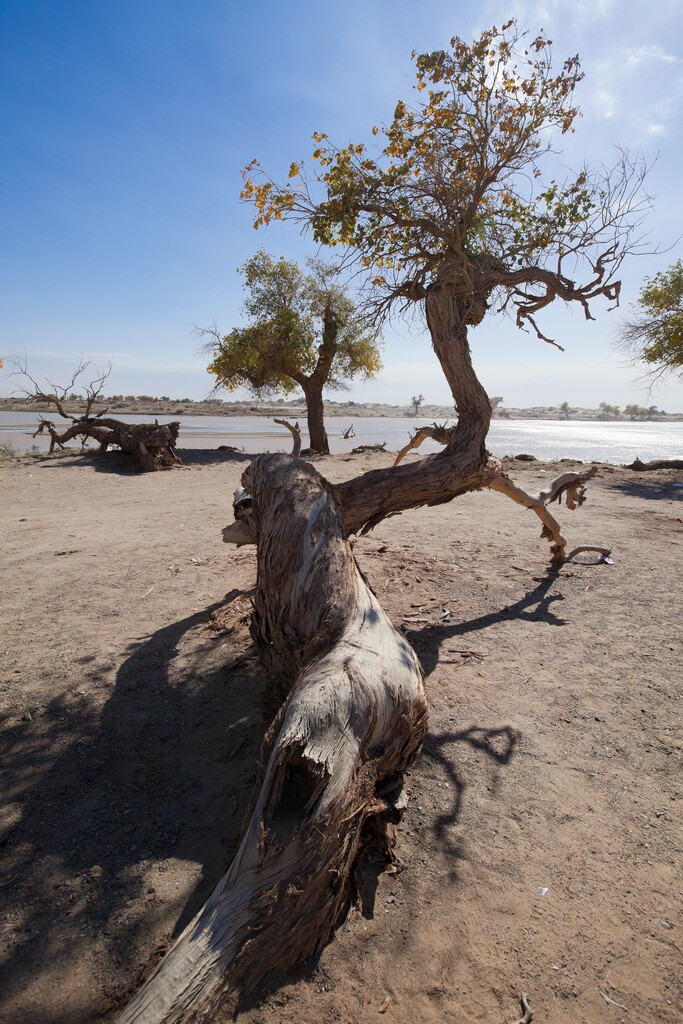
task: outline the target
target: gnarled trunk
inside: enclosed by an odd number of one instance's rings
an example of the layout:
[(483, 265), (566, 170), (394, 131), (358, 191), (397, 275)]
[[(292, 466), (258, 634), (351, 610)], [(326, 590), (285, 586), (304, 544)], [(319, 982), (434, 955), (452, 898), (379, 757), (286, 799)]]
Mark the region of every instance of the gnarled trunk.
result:
[(458, 422), (452, 433), (448, 447), (478, 459), (480, 466), (484, 466), (487, 456), (485, 443), (489, 428), (492, 410), (487, 394), (477, 377), (472, 364), (468, 338), (468, 324), (478, 323), (486, 306), (485, 297), (480, 298), (481, 314), (473, 309), (471, 302), (464, 308), (462, 299), (454, 287), (447, 281), (437, 280), (427, 291), (425, 309), (433, 347), (453, 395), (458, 418)]
[(436, 282), (426, 292), (426, 313), (433, 346), (453, 394), (458, 419), (455, 427), (442, 429), (440, 439), (446, 445), (442, 452), (413, 463), (372, 471), (335, 487), (349, 534), (370, 529), (388, 515), (424, 505), (434, 505), (446, 502), (461, 494), (487, 486), (500, 473), (500, 464), (486, 452), (486, 441), (491, 415), (489, 399), (473, 368), (467, 334), (467, 319), (456, 291), (447, 283)]
[(233, 1013), (244, 996), (254, 994), (268, 980), (306, 961), (326, 942), (349, 898), (353, 866), (362, 850), (365, 823), (377, 818), (389, 847), (386, 824), (402, 791), (402, 774), (415, 758), (426, 728), (426, 706), (419, 663), (404, 637), (391, 625), (355, 564), (332, 488), (309, 465), (278, 454), (257, 459), (245, 472), (244, 483), (252, 498), (252, 522), (258, 544), (258, 573), (253, 631), (270, 671), (275, 673), (285, 702), (266, 739), (266, 766), (236, 858), (210, 898), (120, 1017), (119, 1024), (154, 1024), (214, 1019), (216, 1009)]
[[(471, 364), (467, 330), (486, 307), (462, 311), (454, 287), (439, 281), (427, 291), (427, 317), (435, 349), (452, 390), (458, 414), (456, 427), (418, 430), (420, 439), (430, 435), (444, 444), (444, 450), (417, 463), (377, 470), (333, 487), (306, 464), (287, 456), (261, 456), (246, 469), (235, 508), (236, 522), (222, 531), (226, 543), (257, 543), (258, 574), (252, 630), (266, 668), (275, 678), (284, 703), (265, 740), (265, 771), (235, 860), (205, 905), (120, 1017), (119, 1024), (165, 1024), (212, 1019), (218, 1007), (233, 1013), (245, 996), (254, 994), (269, 980), (310, 958), (327, 940), (349, 898), (353, 865), (362, 849), (364, 824), (378, 818), (388, 846), (386, 823), (402, 804), (402, 775), (417, 753), (427, 724), (421, 671), (412, 649), (387, 619), (354, 562), (347, 536), (405, 509), (445, 502), (458, 495), (487, 485), (535, 511), (552, 546), (553, 561), (564, 559), (566, 543), (546, 504), (564, 497), (570, 509), (583, 504), (586, 480), (596, 471), (564, 474), (542, 493), (529, 496), (506, 478), (484, 447), (492, 408)], [(320, 450), (326, 443), (313, 428), (310, 443)], [(322, 395), (318, 393), (322, 433)]]

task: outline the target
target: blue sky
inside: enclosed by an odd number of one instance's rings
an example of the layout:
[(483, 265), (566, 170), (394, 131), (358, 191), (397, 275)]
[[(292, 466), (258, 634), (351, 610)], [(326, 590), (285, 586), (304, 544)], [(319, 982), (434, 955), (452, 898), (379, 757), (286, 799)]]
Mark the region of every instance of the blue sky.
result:
[[(33, 372), (63, 379), (80, 356), (114, 364), (108, 392), (203, 397), (212, 385), (191, 330), (216, 319), (224, 332), (241, 322), (242, 289), (236, 268), (261, 245), (274, 255), (303, 259), (313, 246), (293, 225), (279, 224), (255, 233), (249, 208), (239, 202), (240, 168), (255, 155), (275, 177), (284, 176), (292, 160), (309, 156), (311, 132), (321, 129), (337, 143), (366, 138), (370, 125), (388, 120), (399, 97), (409, 98), (414, 75), (409, 52), (443, 48), (454, 33), (469, 40), (480, 30), (514, 15), (531, 31), (544, 27), (559, 61), (578, 51), (587, 75), (577, 94), (583, 114), (566, 160), (574, 166), (586, 159), (614, 160), (614, 143), (640, 149), (654, 163), (648, 186), (657, 198), (648, 226), (652, 244), (672, 251), (632, 260), (623, 267), (624, 305), (636, 298), (642, 280), (683, 255), (680, 168), (683, 162), (683, 20), (679, 1), (585, 0), (478, 4), (424, 0), (419, 11), (405, 0), (263, 2), (253, 6), (226, 0), (115, 0), (111, 2), (0, 0), (0, 114), (4, 126), (0, 164), (0, 356), (25, 350)], [(649, 394), (612, 346), (618, 316), (596, 303), (594, 324), (559, 309), (546, 313), (541, 326), (567, 348), (564, 355), (500, 319), (486, 321), (471, 337), (476, 367), (490, 394), (503, 394), (508, 406), (642, 402), (683, 413), (683, 383), (675, 381)], [(352, 386), (349, 396), (358, 401), (405, 402), (419, 390), (431, 401), (448, 402), (449, 394), (423, 329), (399, 323), (385, 332), (384, 372), (375, 382)], [(13, 383), (0, 378), (0, 394), (11, 393)]]

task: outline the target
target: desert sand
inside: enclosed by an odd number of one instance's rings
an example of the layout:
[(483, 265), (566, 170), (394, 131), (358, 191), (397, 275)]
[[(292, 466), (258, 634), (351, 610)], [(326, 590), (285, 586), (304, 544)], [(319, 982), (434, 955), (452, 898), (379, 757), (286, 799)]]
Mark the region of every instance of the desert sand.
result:
[[(424, 668), (431, 711), (429, 737), (408, 781), (410, 804), (396, 835), (397, 868), (367, 875), (363, 905), (353, 908), (317, 961), (241, 1012), (240, 1024), (516, 1021), (523, 990), (539, 1024), (654, 1021), (666, 1024), (681, 1020), (681, 637), (683, 525), (683, 473), (671, 469), (639, 474), (602, 465), (582, 510), (559, 513), (570, 544), (611, 545), (614, 564), (570, 564), (551, 572), (536, 518), (492, 492), (470, 494), (447, 505), (392, 517), (355, 544), (356, 555), (384, 607), (413, 644)], [(1, 613), (0, 1020), (13, 1024), (73, 1024), (109, 1020), (210, 892), (235, 849), (271, 707), (243, 634), (218, 630), (210, 615), (230, 596), (255, 584), (255, 552), (221, 544), (234, 489), (249, 458), (239, 453), (184, 451), (185, 467), (143, 476), (129, 471), (119, 455), (10, 456), (0, 463)], [(390, 462), (387, 454), (319, 459), (316, 467), (334, 482)], [(530, 490), (558, 474), (556, 465), (514, 463), (513, 476)]]

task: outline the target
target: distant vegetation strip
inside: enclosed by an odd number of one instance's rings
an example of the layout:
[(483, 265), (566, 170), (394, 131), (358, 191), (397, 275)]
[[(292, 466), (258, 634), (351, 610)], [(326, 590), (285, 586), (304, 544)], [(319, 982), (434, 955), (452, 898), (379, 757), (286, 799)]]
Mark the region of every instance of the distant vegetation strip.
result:
[[(228, 401), (213, 399), (198, 401), (141, 395), (137, 396), (114, 396), (102, 399), (102, 406), (116, 414), (135, 414), (159, 416), (281, 416), (306, 417), (306, 405), (302, 399), (283, 400), (271, 402), (247, 401)], [(567, 402), (559, 406), (538, 406), (527, 408), (504, 408), (499, 403), (494, 412), (495, 418), (512, 419), (562, 419), (609, 421), (683, 421), (683, 413), (667, 413), (652, 406), (646, 408), (633, 404), (621, 408), (604, 402), (596, 409), (567, 407)], [(452, 420), (456, 417), (452, 407), (423, 403), (416, 416), (413, 405), (324, 401), (325, 416), (350, 418), (401, 417), (423, 421), (441, 421)], [(0, 398), (0, 411), (33, 412), (44, 412), (47, 407), (13, 398)], [(66, 401), (66, 408), (73, 413), (83, 412), (86, 402), (78, 396)]]

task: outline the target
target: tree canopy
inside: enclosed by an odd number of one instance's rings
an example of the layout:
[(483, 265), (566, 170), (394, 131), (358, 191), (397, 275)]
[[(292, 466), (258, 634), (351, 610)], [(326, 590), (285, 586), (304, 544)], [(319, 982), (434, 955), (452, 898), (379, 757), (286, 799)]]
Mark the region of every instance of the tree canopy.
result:
[(213, 338), (208, 347), (214, 351), (208, 370), (216, 377), (218, 385), (231, 392), (243, 385), (259, 396), (276, 393), (289, 394), (299, 386), (305, 394), (311, 447), (323, 454), (329, 453), (329, 444), (324, 425), (323, 406), (323, 389), (346, 389), (349, 378), (358, 377), (369, 379), (381, 369), (378, 334), (370, 327), (347, 292), (338, 282), (339, 268), (311, 258), (307, 262), (310, 272), (306, 275), (295, 262), (273, 258), (262, 250), (244, 263), (242, 270), (248, 295), (243, 308), (250, 322), (222, 337), (216, 327), (198, 331)]
[(619, 331), (620, 343), (635, 359), (643, 361), (649, 365), (655, 375), (671, 372), (683, 372), (683, 261), (678, 260), (670, 267), (651, 278), (646, 278), (639, 294), (638, 302), (634, 307), (633, 315), (625, 320)]
[[(363, 142), (337, 148), (324, 133), (314, 133), (313, 173), (301, 162), (292, 162), (286, 184), (269, 179), (255, 159), (245, 168), (242, 198), (255, 204), (255, 227), (283, 218), (306, 222), (318, 243), (343, 246), (358, 260), (375, 287), (376, 310), (385, 314), (396, 299), (419, 300), (434, 281), (448, 282), (469, 325), (480, 323), (495, 292), (501, 307), (515, 307), (518, 327), (532, 326), (545, 341), (534, 317), (555, 298), (579, 303), (590, 319), (590, 301), (601, 295), (616, 304), (620, 287), (615, 275), (626, 253), (638, 247), (638, 229), (649, 201), (641, 189), (645, 166), (621, 153), (614, 169), (588, 165), (560, 180), (552, 175), (555, 138), (572, 131), (579, 112), (572, 97), (582, 75), (578, 55), (567, 58), (556, 75), (551, 69), (551, 42), (542, 33), (531, 39), (511, 21), (482, 33), (471, 45), (455, 36), (448, 50), (413, 55), (416, 70), (415, 103), (397, 102), (390, 125), (371, 128), (380, 144), (373, 148)], [(580, 274), (584, 283), (576, 285), (572, 277)]]
[(274, 259), (261, 249), (241, 267), (247, 292), (244, 310), (250, 321), (246, 327), (235, 328), (222, 338), (211, 330), (216, 342), (213, 347), (214, 357), (208, 368), (223, 388), (232, 392), (242, 385), (256, 394), (291, 393), (299, 386), (306, 389), (311, 379), (318, 377), (326, 388), (344, 389), (349, 379), (358, 376), (367, 379), (380, 371), (381, 362), (377, 337), (365, 324), (349, 294), (336, 282), (337, 272), (334, 267), (315, 260), (308, 260), (310, 273), (306, 275), (296, 263), (282, 258)]

